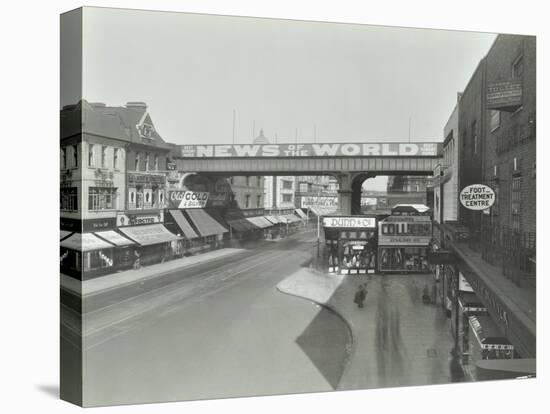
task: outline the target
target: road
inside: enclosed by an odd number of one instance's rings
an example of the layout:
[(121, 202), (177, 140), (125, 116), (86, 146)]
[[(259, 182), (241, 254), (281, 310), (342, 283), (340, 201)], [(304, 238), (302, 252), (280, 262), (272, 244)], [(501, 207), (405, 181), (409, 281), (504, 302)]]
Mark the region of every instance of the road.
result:
[(255, 244), (254, 248), (225, 261), (203, 264), (180, 275), (171, 275), (157, 286), (140, 287), (143, 292), (116, 301), (121, 292), (93, 298), (83, 306), (88, 312), (84, 314), (84, 366), (85, 402), (88, 406), (146, 402), (326, 391), (335, 389), (347, 361), (351, 339), (349, 329), (337, 315), (303, 299), (283, 294), (276, 290), (277, 283), (310, 261), (314, 232), (307, 232), (276, 242), (263, 241)]
[[(275, 288), (279, 282), (310, 262), (315, 234), (310, 230), (277, 242), (259, 241), (235, 256), (201, 264), (137, 285), (86, 298), (83, 304), (84, 403), (88, 406), (310, 392), (446, 383), (462, 380), (458, 369), (450, 354), (453, 343), (448, 321), (439, 307), (421, 304), (421, 289), (430, 280), (431, 275), (377, 275), (370, 278), (366, 308), (360, 309), (350, 308), (356, 335), (352, 352), (350, 330), (338, 315), (305, 299), (283, 294)], [(352, 303), (351, 293), (342, 292), (344, 303)]]

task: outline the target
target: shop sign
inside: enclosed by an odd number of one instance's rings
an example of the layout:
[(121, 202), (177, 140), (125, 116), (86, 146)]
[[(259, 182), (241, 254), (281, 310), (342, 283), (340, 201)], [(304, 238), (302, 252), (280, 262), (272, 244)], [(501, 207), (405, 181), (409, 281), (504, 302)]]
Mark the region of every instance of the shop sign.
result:
[(366, 157), (371, 156), (410, 157), (437, 156), (441, 151), (442, 144), (438, 143), (325, 143), (321, 144), (278, 144), (256, 145), (182, 145), (178, 147), (182, 158), (218, 157), (222, 158), (243, 157), (346, 157), (355, 156)]
[(431, 242), (431, 237), (419, 237), (397, 236), (379, 236), (379, 245), (397, 245), (401, 246), (412, 245), (419, 245), (426, 246)]
[(116, 224), (116, 218), (112, 217), (107, 218), (89, 219), (80, 220), (82, 219), (62, 218), (60, 222), (62, 231), (63, 230), (78, 232), (91, 232), (100, 230), (111, 229), (115, 228)]
[(327, 197), (303, 196), (301, 199), (301, 208), (320, 207), (338, 207), (338, 197)]
[(473, 288), (471, 286), (462, 273), (462, 272), (459, 271), (459, 291), (466, 292), (474, 292)]
[(487, 91), (487, 108), (491, 109), (507, 111), (513, 111), (522, 105), (522, 84), (521, 80), (513, 80), (509, 81), (505, 81), (492, 83), (488, 84)]
[(216, 207), (223, 206), (227, 203), (228, 199), (228, 193), (226, 192), (215, 192), (209, 194), (208, 199), (207, 205), (210, 207)]
[(495, 193), (489, 186), (481, 184), (474, 184), (466, 187), (460, 192), (460, 201), (463, 206), (468, 209), (473, 210), (483, 210), (487, 209), (491, 207), (495, 201)]
[(164, 214), (163, 210), (160, 210), (159, 213), (151, 214), (131, 214), (119, 213), (117, 214), (116, 223), (118, 227), (131, 226), (143, 225), (161, 223), (164, 221)]
[(366, 217), (348, 216), (350, 217), (342, 216), (338, 217), (323, 217), (323, 227), (331, 227), (354, 228), (376, 228), (376, 223), (375, 218), (371, 217)]
[(169, 203), (172, 208), (186, 209), (201, 208), (205, 208), (208, 201), (209, 196), (209, 192), (183, 191), (169, 191)]
[(128, 173), (127, 176), (128, 181), (128, 185), (133, 185), (137, 184), (146, 185), (164, 185), (166, 180), (165, 175), (159, 174), (135, 173)]

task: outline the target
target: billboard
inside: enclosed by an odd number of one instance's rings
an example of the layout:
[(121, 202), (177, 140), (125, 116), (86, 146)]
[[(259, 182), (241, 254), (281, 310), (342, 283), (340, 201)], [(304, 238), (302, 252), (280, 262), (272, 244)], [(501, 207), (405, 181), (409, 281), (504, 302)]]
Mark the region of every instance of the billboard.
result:
[(378, 157), (382, 156), (393, 157), (430, 157), (437, 156), (441, 149), (441, 144), (435, 143), (323, 143), (319, 144), (288, 144), (244, 145), (178, 145), (179, 158), (190, 158), (217, 157), (221, 158), (244, 157), (356, 157)]
[(474, 184), (466, 187), (460, 192), (459, 198), (462, 205), (466, 208), (472, 210), (484, 210), (490, 208), (494, 204), (495, 200), (495, 193), (489, 186), (481, 184)]
[(209, 193), (207, 192), (183, 191), (170, 191), (169, 194), (169, 199), (168, 199), (170, 208), (186, 209), (193, 208), (205, 208), (208, 201)]
[(522, 85), (521, 80), (513, 80), (509, 81), (505, 81), (492, 83), (487, 86), (487, 109), (505, 110), (513, 111), (522, 105)]

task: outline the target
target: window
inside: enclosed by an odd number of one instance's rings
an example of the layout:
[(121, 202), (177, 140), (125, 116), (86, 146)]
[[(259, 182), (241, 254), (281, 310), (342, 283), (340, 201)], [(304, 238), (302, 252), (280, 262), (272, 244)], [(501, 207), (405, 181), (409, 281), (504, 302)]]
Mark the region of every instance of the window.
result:
[(136, 152), (135, 160), (135, 164), (134, 169), (135, 171), (139, 171), (140, 157), (140, 153)]
[(142, 209), (144, 206), (144, 194), (143, 187), (141, 186), (137, 186), (136, 189), (136, 204), (135, 208), (138, 209)]
[(262, 184), (262, 178), (263, 177), (259, 176), (257, 178), (257, 185), (259, 188)]
[(149, 171), (150, 154), (149, 156), (149, 154), (145, 154), (145, 171)]
[(120, 169), (119, 168), (119, 148), (114, 148), (113, 157), (113, 168), (116, 170)]
[(523, 77), (524, 67), (523, 56), (519, 56), (514, 62), (512, 65), (512, 78), (515, 79), (520, 79)]
[(250, 206), (250, 195), (248, 194), (246, 195), (245, 196), (245, 208), (249, 208)]
[(513, 230), (518, 231), (520, 230), (521, 203), (521, 176), (514, 176), (512, 179), (512, 185), (511, 204), (512, 226)]
[(262, 205), (262, 196), (260, 195), (257, 196), (257, 201), (256, 205), (257, 207), (261, 207)]
[(78, 167), (78, 147), (77, 145), (73, 145), (72, 148), (73, 161), (72, 166), (74, 168)]
[(473, 154), (477, 154), (478, 152), (478, 142), (477, 127), (477, 123), (475, 120), (472, 124), (471, 128), (472, 142), (472, 148)]
[(61, 169), (66, 169), (67, 167), (67, 148), (65, 147), (64, 146), (61, 150), (61, 155), (60, 153), (61, 161)]
[(288, 202), (292, 202), (292, 194), (283, 194), (282, 197), (283, 198), (283, 202), (288, 203)]
[(101, 168), (107, 168), (107, 148), (106, 146), (102, 146), (101, 155)]
[(247, 176), (246, 179), (246, 186), (250, 186), (250, 176)]
[(115, 188), (94, 187), (90, 187), (88, 193), (88, 210), (105, 210), (116, 209), (117, 189)]
[(283, 189), (292, 189), (293, 185), (292, 187), (292, 181), (284, 180), (283, 179), (282, 185)]
[(94, 156), (94, 146), (93, 144), (89, 144), (88, 149), (88, 165), (89, 167), (93, 167), (95, 163)]
[(159, 162), (158, 155), (155, 155), (154, 158), (154, 170), (157, 171), (158, 171), (159, 167)]
[(153, 130), (152, 125), (147, 124), (143, 124), (143, 125), (141, 128), (141, 133), (142, 137), (149, 139), (151, 139), (152, 133)]
[(60, 209), (63, 210), (78, 211), (78, 202), (77, 187), (70, 187), (68, 188), (60, 188)]
[(492, 132), (499, 128), (500, 124), (500, 111), (495, 110), (491, 110), (490, 119), (490, 131)]

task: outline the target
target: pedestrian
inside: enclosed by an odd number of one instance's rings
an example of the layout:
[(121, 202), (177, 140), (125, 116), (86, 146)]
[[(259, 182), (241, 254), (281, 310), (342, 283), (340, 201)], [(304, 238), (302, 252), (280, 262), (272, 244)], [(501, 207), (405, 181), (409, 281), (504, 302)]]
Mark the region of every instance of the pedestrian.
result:
[(134, 263), (134, 269), (139, 269), (141, 267), (140, 262), (140, 255), (138, 251), (137, 252), (137, 248), (135, 251), (134, 249), (134, 258), (135, 256)]
[(354, 299), (354, 303), (356, 303), (360, 309), (364, 307), (364, 302), (366, 298), (368, 292), (364, 284), (361, 284), (358, 289), (355, 295)]

